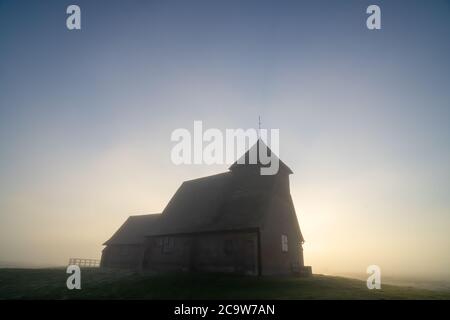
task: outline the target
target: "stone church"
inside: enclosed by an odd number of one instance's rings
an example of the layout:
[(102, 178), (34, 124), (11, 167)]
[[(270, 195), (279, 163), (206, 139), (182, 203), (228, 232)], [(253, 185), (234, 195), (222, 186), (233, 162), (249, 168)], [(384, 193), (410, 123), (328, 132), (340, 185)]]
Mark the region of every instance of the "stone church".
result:
[[(242, 164), (234, 163), (227, 172), (183, 182), (162, 213), (129, 217), (125, 222), (104, 245), (100, 266), (107, 268), (117, 268), (159, 272), (216, 272), (252, 275), (311, 274), (311, 267), (304, 267), (303, 250), (302, 245), (304, 241), (299, 225), (290, 192), (289, 175), (293, 173), (290, 168), (277, 158), (279, 165), (278, 173), (274, 175), (260, 175), (261, 163), (257, 160), (255, 164)], [(259, 148), (260, 140), (253, 147)], [(249, 159), (249, 150), (244, 156)]]

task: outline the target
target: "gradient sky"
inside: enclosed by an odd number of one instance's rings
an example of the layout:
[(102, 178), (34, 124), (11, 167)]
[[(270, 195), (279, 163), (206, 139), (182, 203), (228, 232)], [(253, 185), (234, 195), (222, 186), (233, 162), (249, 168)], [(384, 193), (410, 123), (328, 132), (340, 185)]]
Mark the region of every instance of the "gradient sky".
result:
[[(203, 120), (205, 128), (249, 128), (257, 126), (258, 115), (262, 116), (263, 127), (280, 129), (280, 158), (292, 168), (291, 189), (305, 243), (305, 261), (317, 273), (365, 272), (367, 265), (378, 264), (384, 273), (393, 274), (450, 277), (450, 1), (444, 1), (166, 1), (32, 1), (0, 0), (0, 262), (24, 263), (38, 265), (63, 265), (71, 257), (100, 258), (102, 245), (129, 215), (161, 212), (182, 181), (224, 171), (227, 165), (173, 165), (170, 160), (170, 133), (177, 128), (193, 129), (193, 120)], [(82, 12), (82, 31), (68, 31), (65, 25), (66, 7), (70, 4), (79, 4)], [(365, 27), (366, 9), (369, 4), (379, 4), (382, 11), (382, 30), (370, 31)]]

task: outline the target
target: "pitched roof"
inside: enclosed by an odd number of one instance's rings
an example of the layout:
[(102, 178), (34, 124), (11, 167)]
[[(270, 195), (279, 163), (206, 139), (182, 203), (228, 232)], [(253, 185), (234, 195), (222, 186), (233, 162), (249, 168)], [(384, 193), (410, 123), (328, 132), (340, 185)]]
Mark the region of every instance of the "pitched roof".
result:
[(266, 164), (263, 163), (267, 161), (261, 161), (260, 154), (260, 150), (263, 155), (272, 158), (269, 160), (275, 161), (279, 161), (279, 172), (284, 172), (288, 174), (293, 174), (292, 170), (282, 161), (278, 157), (261, 139), (257, 139), (259, 140), (242, 156), (234, 163), (229, 167), (229, 170), (233, 171), (237, 169), (249, 168), (252, 169), (258, 169), (262, 167), (270, 167), (270, 163)]
[(260, 194), (239, 194), (239, 188), (236, 188), (236, 180), (231, 172), (229, 172), (184, 182), (174, 195), (156, 223), (149, 235), (184, 233), (225, 230), (245, 229), (259, 227), (262, 223), (270, 199)]
[(120, 228), (115, 232), (111, 238), (104, 243), (104, 245), (118, 245), (141, 244), (146, 236), (151, 231), (161, 214), (147, 214), (149, 215), (130, 216)]

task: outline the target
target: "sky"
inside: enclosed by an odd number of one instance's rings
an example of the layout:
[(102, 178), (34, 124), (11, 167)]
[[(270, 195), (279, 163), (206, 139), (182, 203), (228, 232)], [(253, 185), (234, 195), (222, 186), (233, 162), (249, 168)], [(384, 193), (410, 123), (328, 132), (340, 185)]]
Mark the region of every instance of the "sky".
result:
[[(427, 1), (196, 1), (26, 1), (0, 0), (0, 263), (31, 265), (65, 265), (70, 257), (100, 258), (103, 243), (131, 215), (161, 212), (182, 181), (225, 171), (228, 165), (175, 165), (170, 161), (171, 133), (178, 128), (193, 130), (193, 121), (202, 120), (204, 128), (256, 128), (260, 114), (263, 128), (280, 129), (280, 157), (292, 170), (291, 191), (303, 235), (305, 262), (316, 273), (336, 274), (344, 272), (365, 273), (367, 266), (377, 264), (385, 274), (450, 278), (450, 2), (445, 0)], [(69, 31), (66, 27), (66, 7), (76, 3), (81, 7), (82, 30)], [(381, 7), (381, 30), (368, 30), (366, 9), (372, 3)]]

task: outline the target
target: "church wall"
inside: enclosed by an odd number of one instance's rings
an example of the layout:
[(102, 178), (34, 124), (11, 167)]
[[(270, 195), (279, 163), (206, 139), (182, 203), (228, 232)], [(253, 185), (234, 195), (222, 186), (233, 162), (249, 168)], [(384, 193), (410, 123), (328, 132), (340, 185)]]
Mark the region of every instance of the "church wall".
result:
[(245, 232), (237, 232), (233, 233), (216, 233), (185, 235), (178, 235), (167, 237), (151, 237), (147, 243), (144, 266), (148, 269), (166, 272), (176, 271), (205, 272), (222, 272), (227, 273), (250, 274), (256, 275), (258, 271), (257, 266), (257, 235), (253, 232), (249, 233)]
[(139, 269), (142, 261), (143, 245), (109, 245), (103, 249), (102, 253), (101, 262), (101, 267), (109, 268), (130, 269)]
[[(262, 275), (289, 274), (296, 273), (303, 265), (303, 257), (299, 227), (297, 219), (291, 198), (286, 196), (274, 195), (270, 205), (263, 225), (261, 229), (261, 249)], [(287, 251), (283, 251), (283, 246), (287, 246)]]

